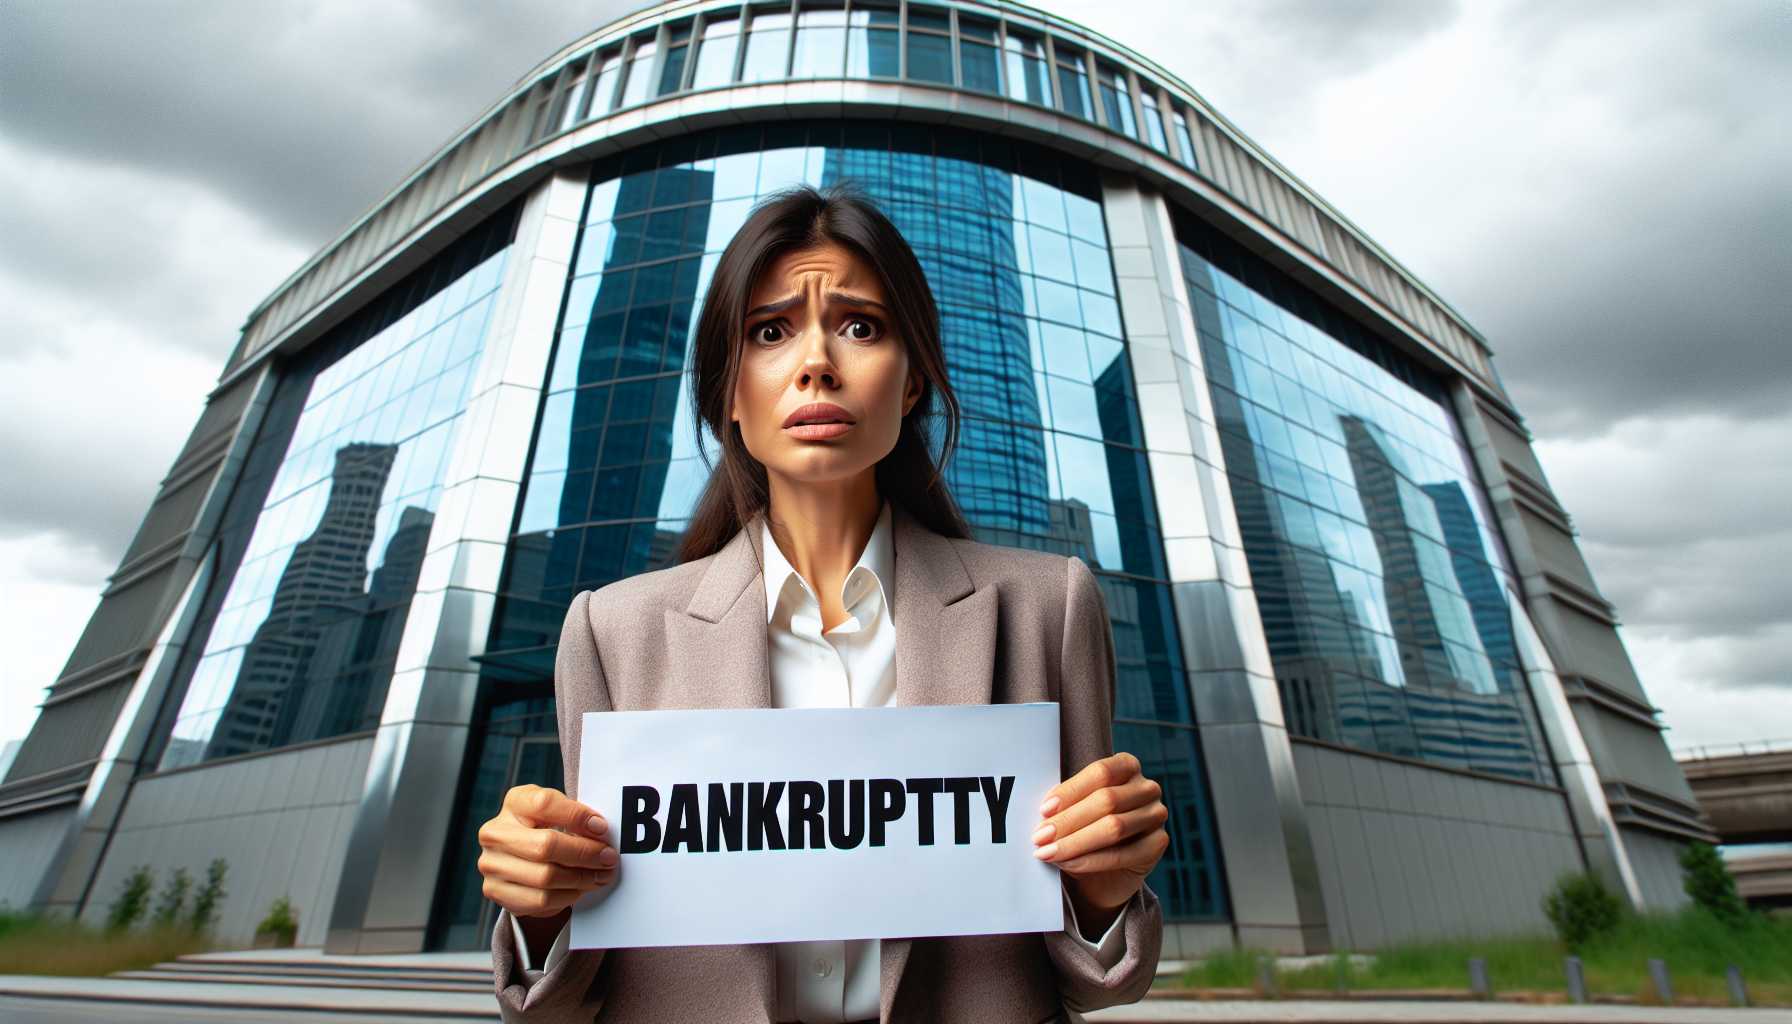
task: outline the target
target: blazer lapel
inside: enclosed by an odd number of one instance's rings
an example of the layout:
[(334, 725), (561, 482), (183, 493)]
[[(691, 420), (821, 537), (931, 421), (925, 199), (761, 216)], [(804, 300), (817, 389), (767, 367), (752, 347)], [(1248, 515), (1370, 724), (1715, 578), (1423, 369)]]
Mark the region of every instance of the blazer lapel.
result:
[[(924, 527), (899, 505), (892, 508), (895, 579), (890, 618), (896, 627), (897, 705), (903, 706), (991, 703), (999, 594), (994, 584), (976, 585), (950, 540)], [(761, 513), (716, 553), (685, 608), (664, 611), (674, 692), (666, 693), (664, 707), (771, 707), (771, 688), (766, 632)], [(880, 944), (880, 1017), (887, 1022), (913, 940), (909, 938), (885, 938)], [(764, 971), (776, 973), (771, 944), (749, 946)]]
[(693, 708), (766, 708), (772, 706), (766, 631), (766, 607), (759, 551), (759, 522), (757, 518), (715, 554), (684, 609), (667, 608), (664, 613), (671, 668), (668, 678), (675, 681), (676, 692), (666, 693), (663, 706)]
[[(892, 603), (892, 620), (896, 628), (897, 702), (899, 706), (970, 704), (991, 703), (997, 623), (997, 588), (992, 584), (976, 586), (950, 540), (924, 527), (900, 506), (894, 506), (892, 526), (896, 583)], [(880, 945), (880, 1018), (887, 1023), (912, 944), (911, 938), (885, 938)]]

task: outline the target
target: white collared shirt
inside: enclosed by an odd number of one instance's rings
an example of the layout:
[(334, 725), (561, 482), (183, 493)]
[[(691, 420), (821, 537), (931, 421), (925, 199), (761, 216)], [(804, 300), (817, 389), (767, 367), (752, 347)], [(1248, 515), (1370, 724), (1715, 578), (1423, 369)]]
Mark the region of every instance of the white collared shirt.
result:
[[(764, 517), (760, 521), (767, 616), (767, 646), (773, 707), (875, 707), (896, 705), (893, 510), (886, 499), (863, 551), (843, 582), (840, 597), (848, 618), (827, 631), (822, 630), (820, 602), (807, 581), (795, 570), (777, 544)], [(872, 1019), (879, 1017), (881, 943), (879, 939), (775, 943), (777, 1021), (825, 1024)], [(1125, 956), (1124, 909), (1097, 943), (1083, 939), (1066, 890), (1066, 932), (1089, 949), (1104, 968), (1112, 968)], [(568, 929), (563, 929), (550, 949), (543, 970), (551, 970), (567, 952)], [(539, 972), (532, 971), (519, 925), (514, 932), (526, 979), (533, 981)]]

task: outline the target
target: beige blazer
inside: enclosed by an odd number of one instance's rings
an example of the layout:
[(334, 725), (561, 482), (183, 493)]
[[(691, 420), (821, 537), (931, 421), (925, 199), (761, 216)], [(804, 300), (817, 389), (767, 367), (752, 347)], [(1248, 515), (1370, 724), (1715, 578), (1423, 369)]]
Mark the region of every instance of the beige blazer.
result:
[[(1087, 565), (1077, 558), (948, 538), (927, 529), (898, 505), (893, 510), (897, 701), (902, 706), (1060, 701), (1062, 777), (1110, 753), (1116, 663), (1103, 595)], [(586, 711), (771, 706), (761, 536), (757, 520), (710, 557), (621, 580), (575, 596), (567, 616), (556, 660), (556, 697), (568, 792), (576, 798), (578, 724)], [(1065, 932), (883, 939), (881, 943), (880, 1020), (885, 1024), (916, 1022), (1039, 1022), (1063, 1020), (1065, 1007), (1079, 1011), (1137, 1001), (1155, 976), (1163, 932), (1157, 895), (1144, 886), (1125, 909), (1126, 956), (1110, 971)], [(774, 946), (754, 944), (575, 951), (531, 984), (518, 968), (511, 922), (505, 911), (493, 931), (494, 980), (504, 1020), (566, 1024), (596, 1020), (621, 1024), (771, 1021), (776, 1009)]]

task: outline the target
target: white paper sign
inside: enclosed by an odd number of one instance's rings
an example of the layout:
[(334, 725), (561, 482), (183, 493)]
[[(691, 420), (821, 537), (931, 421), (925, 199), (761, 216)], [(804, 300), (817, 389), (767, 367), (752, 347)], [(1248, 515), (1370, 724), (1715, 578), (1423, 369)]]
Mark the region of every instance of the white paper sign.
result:
[(1059, 868), (1034, 858), (1032, 836), (1045, 795), (1059, 782), (1059, 705), (1048, 703), (906, 707), (622, 711), (584, 714), (578, 798), (604, 816), (622, 856), (616, 882), (587, 896), (574, 908), (570, 941), (574, 948), (612, 948), (1057, 931), (1064, 926)]

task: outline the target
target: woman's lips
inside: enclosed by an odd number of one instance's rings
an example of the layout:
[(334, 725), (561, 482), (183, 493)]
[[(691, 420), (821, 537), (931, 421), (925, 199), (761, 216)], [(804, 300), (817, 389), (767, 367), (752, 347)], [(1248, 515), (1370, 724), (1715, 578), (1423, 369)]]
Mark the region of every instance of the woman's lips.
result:
[(785, 432), (794, 437), (807, 440), (820, 440), (836, 437), (852, 429), (853, 424), (842, 422), (828, 422), (826, 423), (804, 423), (785, 428)]

